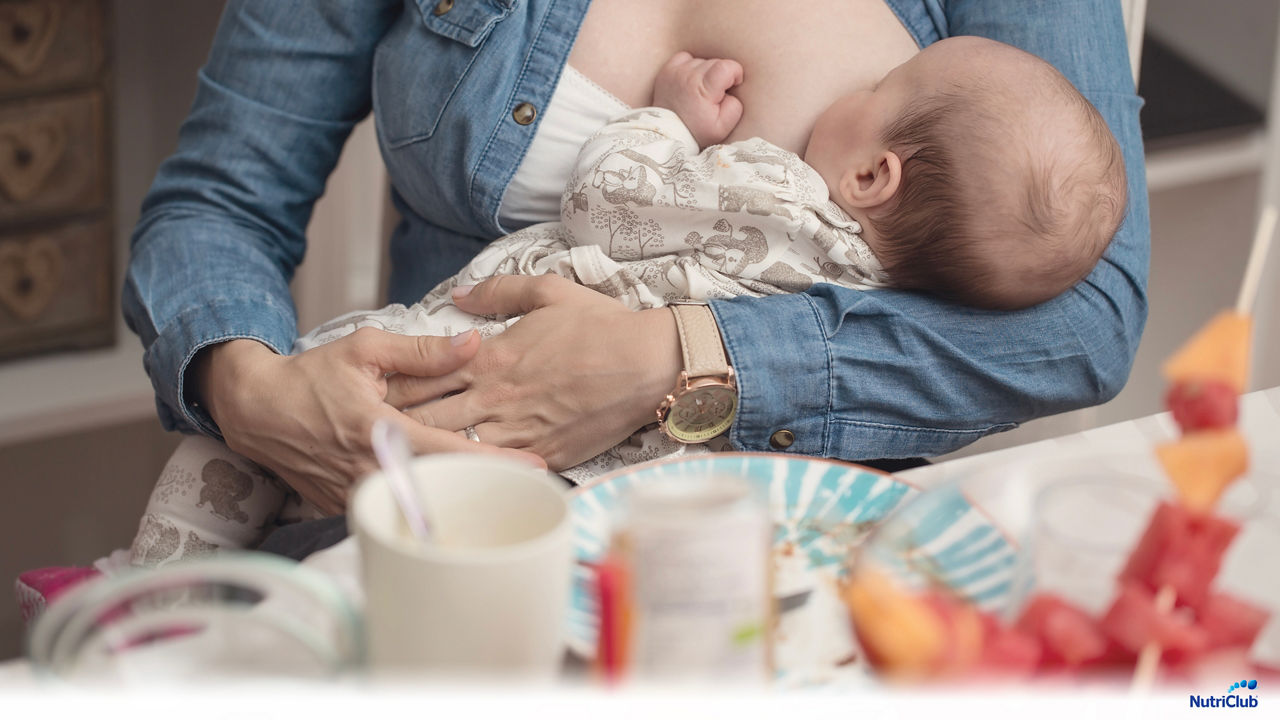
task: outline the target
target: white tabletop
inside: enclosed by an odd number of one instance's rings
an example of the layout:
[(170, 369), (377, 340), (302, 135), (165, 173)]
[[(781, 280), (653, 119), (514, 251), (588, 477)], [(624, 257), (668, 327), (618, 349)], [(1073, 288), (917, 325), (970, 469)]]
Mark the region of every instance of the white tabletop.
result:
[[(986, 469), (1004, 468), (1023, 463), (1086, 462), (1093, 458), (1123, 458), (1127, 472), (1155, 479), (1163, 479), (1163, 474), (1150, 450), (1157, 445), (1176, 439), (1179, 431), (1170, 413), (1166, 412), (1063, 436), (901, 472), (899, 476), (923, 487), (933, 487), (941, 483)], [(1280, 521), (1280, 387), (1245, 394), (1241, 399), (1239, 425), (1251, 449), (1249, 480), (1262, 496), (1256, 499), (1263, 505), (1255, 510)]]
[[(1005, 472), (1010, 468), (1029, 464), (1037, 468), (1053, 467), (1059, 469), (1095, 469), (1108, 463), (1126, 473), (1160, 481), (1163, 475), (1151, 451), (1154, 446), (1177, 437), (1178, 430), (1168, 412), (1069, 435), (914, 469), (897, 475), (922, 488), (934, 487), (953, 479)], [(1242, 399), (1240, 426), (1251, 446), (1252, 471), (1244, 484), (1243, 502), (1265, 522), (1280, 525), (1280, 442), (1280, 387), (1246, 394)], [(313, 556), (304, 563), (338, 579), (343, 589), (357, 604), (361, 603), (361, 592), (350, 569), (356, 561), (353, 542), (349, 541)], [(12, 688), (33, 686), (34, 680), (25, 659), (0, 664), (0, 685)], [(1022, 484), (1002, 481), (995, 486), (1006, 496), (1030, 494), (1034, 488)], [(1280, 623), (1273, 622), (1267, 633), (1276, 637), (1273, 643), (1280, 654)], [(1264, 558), (1257, 567), (1267, 567), (1268, 560)]]
[[(1125, 476), (1140, 479), (1171, 493), (1168, 482), (1152, 449), (1177, 438), (1180, 431), (1170, 413), (1166, 412), (1090, 430), (898, 473), (899, 477), (927, 489), (951, 481), (991, 480), (984, 489), (988, 496), (977, 500), (1006, 528), (1024, 523), (1031, 499), (1044, 484), (1067, 477), (1083, 479)], [(1257, 572), (1258, 568), (1272, 567), (1280, 548), (1280, 428), (1280, 387), (1245, 394), (1241, 399), (1239, 426), (1250, 448), (1250, 471), (1227, 491), (1219, 505), (1225, 514), (1249, 519), (1228, 553), (1215, 585), (1270, 608), (1280, 607), (1280, 573)], [(1253, 658), (1270, 666), (1280, 666), (1280, 615), (1275, 615), (1254, 647)], [(1081, 525), (1088, 526), (1094, 518), (1080, 518)]]

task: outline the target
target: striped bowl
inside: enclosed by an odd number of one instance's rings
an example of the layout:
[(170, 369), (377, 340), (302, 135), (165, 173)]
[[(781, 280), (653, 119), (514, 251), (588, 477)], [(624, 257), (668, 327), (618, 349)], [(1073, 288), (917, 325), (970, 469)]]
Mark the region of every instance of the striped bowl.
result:
[[(606, 475), (573, 491), (570, 502), (574, 520), (574, 545), (578, 561), (567, 621), (567, 644), (576, 654), (588, 659), (595, 655), (598, 621), (592, 570), (586, 565), (600, 558), (610, 543), (613, 519), (630, 487), (661, 477), (681, 476), (730, 475), (747, 478), (767, 501), (774, 523), (774, 551), (777, 564), (785, 555), (792, 569), (809, 576), (808, 586), (831, 585), (847, 572), (850, 551), (900, 507), (918, 508), (912, 519), (910, 569), (927, 567), (931, 577), (944, 579), (954, 591), (984, 607), (999, 608), (1008, 601), (1017, 551), (989, 519), (960, 492), (946, 489), (928, 493), (929, 503), (907, 503), (922, 492), (898, 477), (865, 467), (832, 460), (763, 453), (720, 453), (651, 462)], [(900, 555), (902, 535), (892, 551), (878, 558), (886, 562), (906, 562), (907, 555)], [(781, 596), (788, 592), (781, 581), (776, 589)]]

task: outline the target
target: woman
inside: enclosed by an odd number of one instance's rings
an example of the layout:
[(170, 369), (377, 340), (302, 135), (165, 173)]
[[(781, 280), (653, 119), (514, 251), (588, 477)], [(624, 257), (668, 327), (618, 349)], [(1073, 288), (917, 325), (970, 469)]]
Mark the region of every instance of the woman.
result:
[(484, 343), (467, 336), (460, 345), (364, 332), (291, 358), (281, 355), (296, 335), (287, 283), (305, 248), (304, 227), (350, 129), (373, 107), (402, 222), (393, 239), (391, 301), (412, 302), (497, 236), (559, 212), (538, 199), (537, 167), (522, 165), (567, 62), (608, 93), (633, 106), (647, 104), (654, 74), (675, 51), (737, 59), (744, 67), (743, 118), (729, 141), (759, 135), (793, 151), (803, 146), (819, 111), (837, 96), (872, 84), (922, 46), (948, 35), (977, 34), (1019, 46), (1052, 62), (1099, 108), (1125, 151), (1130, 203), (1126, 219), (1104, 259), (1086, 281), (1054, 301), (1017, 313), (982, 313), (902, 291), (863, 293), (820, 284), (806, 294), (714, 302), (710, 307), (737, 378), (738, 410), (728, 437), (736, 447), (848, 458), (921, 456), (942, 453), (1027, 419), (1103, 402), (1123, 387), (1143, 325), (1149, 232), (1141, 140), (1119, 4), (1113, 0), (1059, 0), (1028, 5), (1015, 0), (823, 0), (796, 4), (745, 0), (597, 0), (359, 0), (280, 0), (229, 3), (177, 153), (161, 168), (136, 231), (124, 295), (125, 314), (147, 347), (146, 360), (166, 427), (222, 434), (233, 449), (270, 467), (322, 510), (340, 511), (348, 482), (371, 464), (366, 431), (375, 416), (397, 416), (420, 452), (467, 448), (461, 429), (488, 446), (529, 451), (559, 469), (590, 457), (649, 421), (683, 368), (674, 319), (665, 309), (633, 313), (584, 288), (537, 278), (500, 278), (457, 300), (464, 311), (527, 315), (512, 330)]

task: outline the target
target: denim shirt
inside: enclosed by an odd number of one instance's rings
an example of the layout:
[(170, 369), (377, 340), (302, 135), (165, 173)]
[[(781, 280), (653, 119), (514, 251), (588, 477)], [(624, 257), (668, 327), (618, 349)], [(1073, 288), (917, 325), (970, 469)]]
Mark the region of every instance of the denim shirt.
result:
[[(436, 16), (434, 0), (232, 0), (225, 12), (176, 152), (160, 169), (135, 230), (123, 297), (125, 317), (146, 348), (144, 359), (165, 428), (219, 434), (208, 415), (184, 398), (184, 371), (199, 348), (230, 338), (254, 338), (285, 354), (296, 336), (296, 315), (287, 285), (305, 250), (305, 226), (352, 127), (372, 110), (396, 205), (404, 218), (392, 237), (390, 300), (409, 304), (470, 260), (486, 242), (514, 229), (497, 220), (500, 201), (538, 126), (516, 123), (512, 110), (521, 103), (546, 108), (586, 10), (587, 0), (457, 0), (449, 12)], [(1104, 258), (1086, 280), (1055, 300), (1018, 312), (980, 311), (904, 291), (861, 292), (819, 283), (803, 294), (715, 301), (712, 306), (738, 378), (741, 404), (729, 438), (741, 450), (770, 450), (770, 435), (785, 427), (796, 437), (788, 452), (844, 458), (927, 456), (942, 453), (1025, 420), (1104, 402), (1124, 386), (1145, 320), (1149, 232), (1143, 148), (1119, 2), (1111, 0), (886, 0), (921, 47), (950, 35), (980, 35), (1022, 47), (1057, 66), (1099, 108), (1124, 150), (1129, 182), (1128, 214)]]

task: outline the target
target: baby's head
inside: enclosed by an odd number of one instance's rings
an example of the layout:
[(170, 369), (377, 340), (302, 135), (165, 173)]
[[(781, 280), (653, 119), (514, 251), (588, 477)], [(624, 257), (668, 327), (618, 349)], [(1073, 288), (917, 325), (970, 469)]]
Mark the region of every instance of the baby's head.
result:
[(1002, 43), (973, 37), (955, 37), (935, 43), (889, 73), (875, 88), (841, 98), (820, 116), (805, 152), (805, 160), (819, 171), (831, 190), (832, 199), (864, 226), (863, 236), (883, 264), (891, 286), (923, 290), (972, 306), (1013, 310), (1048, 300), (1074, 285), (1091, 271), (1118, 228), (1126, 203), (1126, 178), (1120, 148), (1099, 113), (1057, 70), (1039, 58)]

